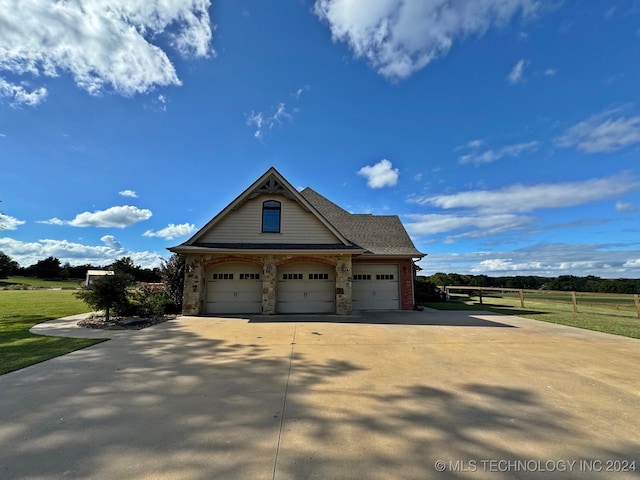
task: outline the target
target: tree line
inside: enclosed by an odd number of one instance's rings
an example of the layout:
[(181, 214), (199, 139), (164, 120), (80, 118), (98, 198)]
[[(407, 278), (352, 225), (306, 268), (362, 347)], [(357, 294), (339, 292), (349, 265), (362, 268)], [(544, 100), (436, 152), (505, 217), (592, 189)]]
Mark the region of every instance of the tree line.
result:
[(581, 292), (604, 293), (635, 294), (640, 293), (640, 279), (621, 278), (617, 279), (604, 279), (593, 275), (585, 276), (563, 275), (556, 277), (530, 276), (510, 276), (490, 277), (486, 275), (470, 275), (438, 272), (430, 276), (419, 276), (418, 281), (432, 284), (436, 287), (449, 286), (470, 286), (504, 288), (570, 291)]
[(4, 252), (0, 251), (0, 279), (6, 278), (10, 276), (17, 276), (34, 277), (44, 279), (85, 279), (88, 270), (108, 270), (129, 275), (137, 282), (153, 283), (162, 282), (161, 268), (144, 268), (135, 264), (131, 257), (123, 257), (110, 264), (102, 266), (96, 266), (89, 264), (72, 266), (69, 262), (62, 263), (58, 258), (51, 256), (26, 267), (21, 266)]

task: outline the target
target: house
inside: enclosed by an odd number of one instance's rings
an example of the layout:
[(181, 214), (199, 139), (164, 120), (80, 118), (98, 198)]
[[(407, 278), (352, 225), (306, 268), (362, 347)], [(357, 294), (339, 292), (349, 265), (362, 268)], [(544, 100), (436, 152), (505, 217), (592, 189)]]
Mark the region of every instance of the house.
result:
[(114, 271), (104, 270), (88, 270), (86, 276), (85, 284), (88, 288), (94, 280), (103, 276), (110, 275), (114, 275)]
[(187, 256), (183, 302), (183, 315), (240, 314), (330, 313), (346, 315), (358, 310), (414, 309), (413, 281), (415, 274), (414, 260), (426, 256), (416, 249), (398, 217), (394, 215), (351, 214), (310, 188), (298, 192), (275, 168), (271, 168), (258, 179), (186, 242), (168, 250)]

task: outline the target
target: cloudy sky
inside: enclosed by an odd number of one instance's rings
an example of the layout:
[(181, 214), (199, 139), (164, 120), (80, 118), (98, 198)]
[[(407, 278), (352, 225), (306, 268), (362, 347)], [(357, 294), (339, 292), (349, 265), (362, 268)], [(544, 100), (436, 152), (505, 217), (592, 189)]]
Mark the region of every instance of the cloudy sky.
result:
[(399, 214), (420, 251), (430, 254), (420, 264), (427, 275), (438, 271), (495, 275), (596, 275), (604, 277), (640, 277), (640, 3), (636, 1), (562, 0), (223, 0), (77, 0), (70, 2), (0, 0), (0, 209), (3, 213), (0, 249), (25, 267), (51, 255), (74, 264), (105, 264), (126, 255), (148, 268), (169, 255), (165, 248), (185, 241), (272, 165), (297, 187), (309, 186), (353, 213)]

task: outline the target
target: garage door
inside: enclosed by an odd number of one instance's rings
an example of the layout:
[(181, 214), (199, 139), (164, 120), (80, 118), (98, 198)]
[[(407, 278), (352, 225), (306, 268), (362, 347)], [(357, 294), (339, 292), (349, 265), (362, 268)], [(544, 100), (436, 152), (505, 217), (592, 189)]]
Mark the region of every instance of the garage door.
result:
[(399, 291), (398, 270), (397, 265), (353, 264), (352, 301), (352, 306), (353, 310), (391, 310), (400, 308)]
[(210, 268), (207, 273), (207, 292), (205, 313), (210, 314), (229, 314), (252, 313), (262, 313), (262, 266), (244, 263), (223, 263)]
[(316, 263), (297, 263), (278, 268), (277, 313), (333, 313), (335, 300), (335, 272), (332, 266)]

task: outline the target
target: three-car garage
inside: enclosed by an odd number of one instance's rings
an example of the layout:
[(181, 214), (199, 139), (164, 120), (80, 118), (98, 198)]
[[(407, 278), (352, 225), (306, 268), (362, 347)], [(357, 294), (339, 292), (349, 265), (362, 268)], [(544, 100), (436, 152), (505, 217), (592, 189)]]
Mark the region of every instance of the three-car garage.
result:
[[(294, 262), (277, 267), (276, 296), (276, 313), (283, 314), (335, 313), (336, 289), (336, 274), (334, 266), (317, 262)], [(263, 269), (262, 265), (246, 262), (215, 264), (208, 268), (206, 274), (206, 287), (205, 314), (262, 314), (263, 284)], [(354, 263), (352, 269), (352, 307), (353, 311), (374, 310), (392, 310), (400, 308), (400, 297), (398, 264), (378, 264)]]

